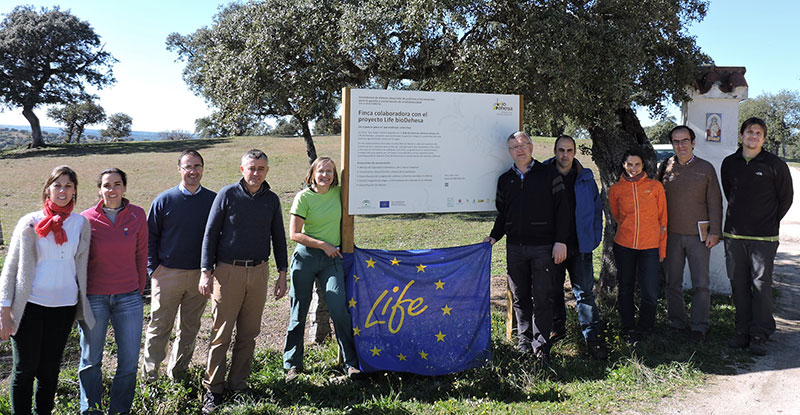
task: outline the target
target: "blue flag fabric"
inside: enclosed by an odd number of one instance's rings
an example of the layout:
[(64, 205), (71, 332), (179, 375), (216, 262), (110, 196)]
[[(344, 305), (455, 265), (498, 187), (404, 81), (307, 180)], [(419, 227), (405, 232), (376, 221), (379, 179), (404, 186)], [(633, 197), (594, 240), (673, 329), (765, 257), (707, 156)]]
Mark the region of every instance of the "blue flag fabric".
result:
[(469, 246), (426, 250), (402, 251), (373, 250), (354, 248), (352, 269), (345, 268), (347, 275), (348, 308), (351, 314), (355, 343), (361, 367), (364, 372), (387, 371), (408, 372), (425, 375), (438, 375), (456, 372), (481, 365), (491, 359), (490, 273), (491, 245), (486, 242)]

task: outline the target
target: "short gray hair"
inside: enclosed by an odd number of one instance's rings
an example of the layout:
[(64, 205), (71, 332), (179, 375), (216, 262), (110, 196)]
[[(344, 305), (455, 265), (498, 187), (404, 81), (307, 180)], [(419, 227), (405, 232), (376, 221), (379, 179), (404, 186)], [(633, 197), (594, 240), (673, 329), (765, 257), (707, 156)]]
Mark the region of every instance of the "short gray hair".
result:
[(257, 160), (263, 158), (269, 165), (268, 156), (262, 151), (257, 149), (253, 149), (248, 151), (242, 156), (241, 160), (241, 164), (244, 165), (247, 160), (250, 159)]
[(529, 142), (532, 146), (532, 140), (528, 134), (523, 131), (518, 131), (509, 135), (507, 139), (507, 142), (515, 139), (519, 136), (524, 136)]

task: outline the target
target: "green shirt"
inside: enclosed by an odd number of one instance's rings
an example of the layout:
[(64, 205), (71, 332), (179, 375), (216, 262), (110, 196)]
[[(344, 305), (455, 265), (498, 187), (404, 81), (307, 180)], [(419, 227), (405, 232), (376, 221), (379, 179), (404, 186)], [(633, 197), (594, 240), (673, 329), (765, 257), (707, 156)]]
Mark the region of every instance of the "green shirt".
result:
[(324, 194), (315, 193), (311, 188), (304, 189), (295, 196), (290, 213), (304, 219), (302, 233), (319, 240), (329, 243), (334, 246), (339, 246), (341, 242), (341, 218), (342, 214), (341, 201), (341, 187), (333, 186)]

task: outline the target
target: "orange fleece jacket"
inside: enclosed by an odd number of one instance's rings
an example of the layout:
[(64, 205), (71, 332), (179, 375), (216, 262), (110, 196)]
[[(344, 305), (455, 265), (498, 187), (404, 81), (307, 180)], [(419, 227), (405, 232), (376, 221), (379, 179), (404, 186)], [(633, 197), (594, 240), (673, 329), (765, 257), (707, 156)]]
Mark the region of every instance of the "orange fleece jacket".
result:
[(664, 259), (666, 254), (667, 226), (667, 206), (665, 193), (661, 183), (653, 179), (649, 179), (645, 173), (638, 181), (630, 182), (623, 177), (609, 189), (609, 203), (612, 214), (618, 225), (614, 241), (621, 246), (633, 249), (647, 249), (658, 248), (660, 260)]

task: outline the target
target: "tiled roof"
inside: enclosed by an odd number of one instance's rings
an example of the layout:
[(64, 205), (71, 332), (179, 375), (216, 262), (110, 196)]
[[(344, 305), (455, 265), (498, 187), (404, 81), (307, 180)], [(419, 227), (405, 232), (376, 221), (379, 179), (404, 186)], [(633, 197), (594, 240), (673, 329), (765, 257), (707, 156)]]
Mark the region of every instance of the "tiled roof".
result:
[(744, 76), (746, 69), (745, 67), (721, 67), (713, 65), (705, 65), (699, 67), (695, 77), (695, 87), (701, 95), (708, 92), (715, 83), (722, 93), (729, 93), (738, 87), (746, 87), (748, 86)]

